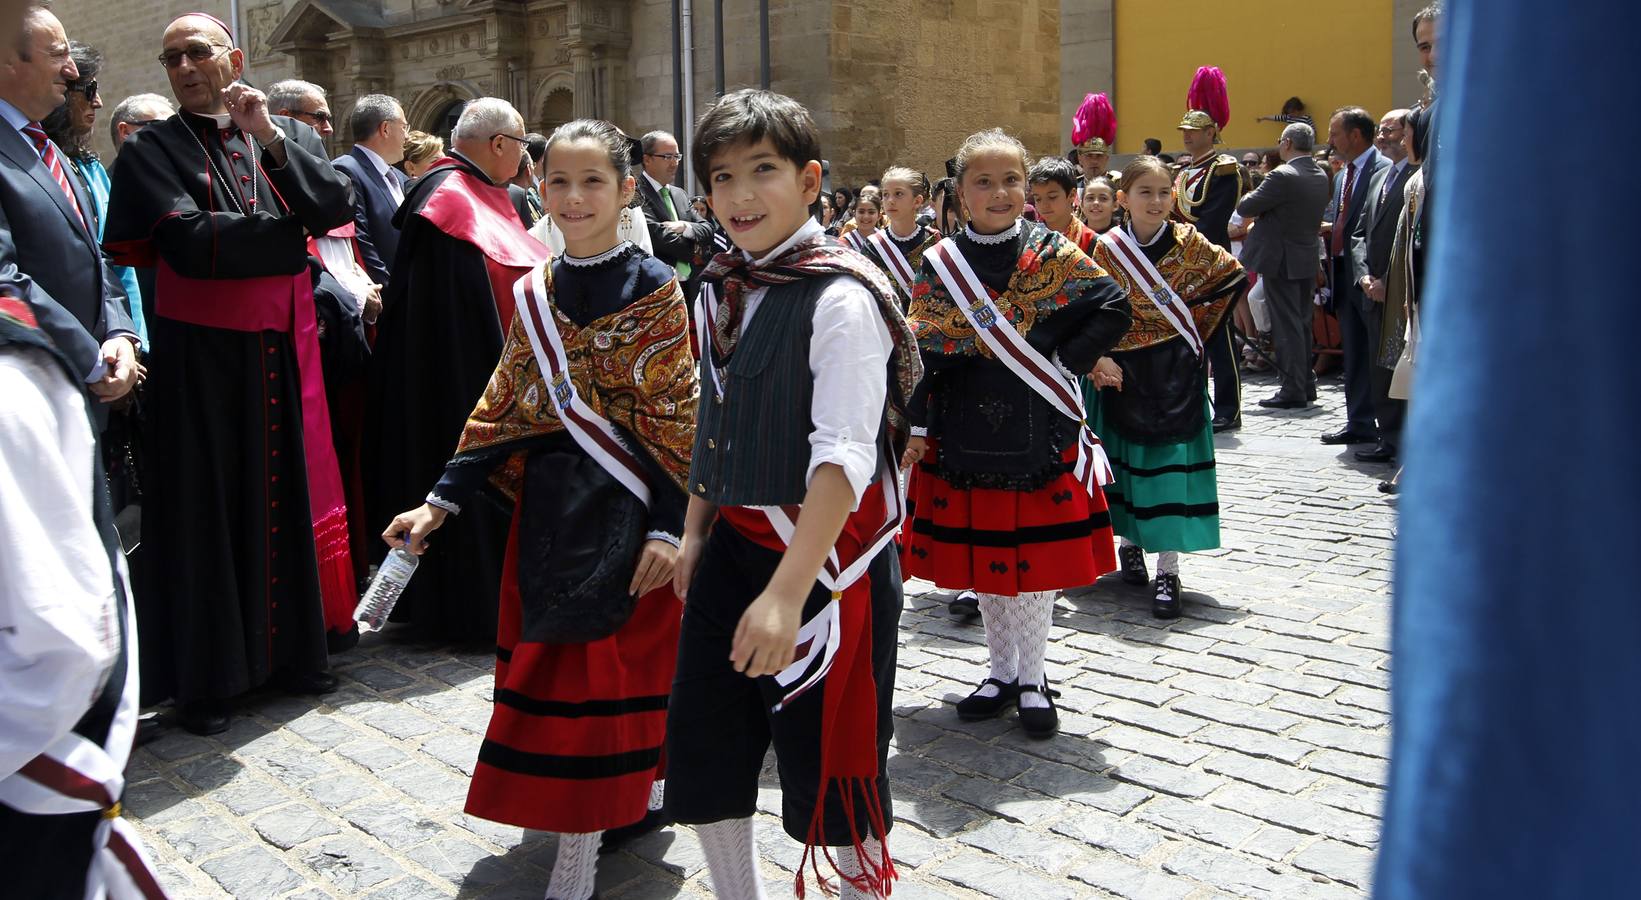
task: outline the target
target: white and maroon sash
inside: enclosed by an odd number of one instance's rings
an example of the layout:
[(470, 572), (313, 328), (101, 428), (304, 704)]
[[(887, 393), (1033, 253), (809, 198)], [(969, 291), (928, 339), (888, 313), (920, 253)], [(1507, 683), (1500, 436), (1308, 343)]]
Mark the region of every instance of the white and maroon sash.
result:
[(570, 364), (548, 300), (550, 294), (544, 274), (545, 266), (538, 266), (529, 274), (519, 279), (514, 286), (515, 303), (530, 340), (543, 378), (547, 383), (561, 423), (580, 447), (648, 507), (651, 500), (644, 469), (636, 456), (625, 446), (609, 421), (597, 413), (579, 394), (570, 375)]
[[(873, 246), (884, 261), (887, 268), (904, 294), (909, 297), (916, 276), (910, 264), (895, 242), (890, 238), (886, 229), (878, 229), (868, 240)], [(918, 237), (924, 237), (920, 229)]]
[(1073, 473), (1092, 497), (1097, 486), (1111, 483), (1114, 479), (1104, 448), (1088, 426), (1081, 392), (1075, 380), (1033, 347), (1006, 320), (952, 238), (945, 238), (926, 253), (925, 257), (952, 295), (954, 304), (997, 359), (1059, 412), (1079, 423), (1078, 456)]
[[(773, 678), (788, 691), (771, 710), (777, 712), (824, 679), (830, 670), (840, 642), (839, 625), (841, 595), (862, 578), (874, 559), (900, 531), (905, 518), (905, 485), (896, 468), (886, 462), (873, 485), (883, 490), (885, 517), (879, 528), (863, 542), (859, 555), (849, 561), (841, 560), (835, 545), (823, 563), (816, 580), (832, 593), (831, 602), (798, 629), (797, 646), (803, 653)], [(800, 506), (751, 507), (764, 514), (782, 545), (789, 545), (796, 528)]]
[(843, 239), (850, 247), (858, 252), (865, 253), (866, 249), (866, 238), (862, 237), (859, 231), (855, 230), (843, 235)]
[[(1112, 256), (1187, 343), (1200, 359), (1203, 352), (1203, 342), (1188, 307), (1145, 255), (1142, 249), (1124, 226), (1107, 231), (1098, 239), (1108, 247)], [(1162, 227), (1173, 227), (1166, 223)]]
[(165, 900), (166, 896), (139, 834), (123, 817), (119, 800), (125, 788), (124, 771), (132, 749), (137, 725), (139, 690), (139, 660), (130, 590), (123, 559), (116, 558), (117, 576), (124, 585), (125, 682), (107, 738), (102, 745), (70, 732), (0, 783), (0, 802), (27, 815), (53, 815), (99, 812), (103, 815), (93, 835), (94, 852), (86, 883), (86, 897), (107, 897), (113, 900)]

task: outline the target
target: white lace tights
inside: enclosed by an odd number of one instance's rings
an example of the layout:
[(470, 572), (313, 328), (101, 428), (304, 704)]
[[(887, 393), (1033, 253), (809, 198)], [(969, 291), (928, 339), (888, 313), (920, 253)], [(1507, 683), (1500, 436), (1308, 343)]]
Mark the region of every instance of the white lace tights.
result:
[[(1051, 626), (1053, 605), (1057, 592), (1032, 592), (1010, 597), (980, 593), (978, 600), (983, 619), (990, 658), (990, 677), (1006, 683), (1016, 681), (1023, 686), (1042, 685), (1046, 679), (1045, 663), (1046, 647)], [(1027, 693), (1020, 700), (1023, 706), (1047, 706), (1047, 700), (1037, 693)], [(998, 689), (988, 684), (979, 690), (981, 696), (996, 696)]]

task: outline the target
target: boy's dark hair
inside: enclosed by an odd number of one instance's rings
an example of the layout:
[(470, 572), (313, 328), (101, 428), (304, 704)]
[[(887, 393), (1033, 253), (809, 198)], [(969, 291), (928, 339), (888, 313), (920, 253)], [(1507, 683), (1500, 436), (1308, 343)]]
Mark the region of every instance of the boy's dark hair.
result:
[(1162, 148), (1162, 144), (1160, 140), (1155, 138), (1145, 138), (1144, 143), (1147, 155), (1157, 156), (1161, 154)]
[(1306, 106), (1298, 96), (1294, 96), (1287, 99), (1283, 104), (1282, 111), (1283, 115), (1291, 115), (1305, 112)]
[(710, 165), (713, 157), (731, 146), (754, 144), (767, 138), (780, 156), (801, 168), (811, 161), (822, 159), (818, 131), (808, 110), (792, 98), (771, 91), (748, 88), (727, 94), (714, 103), (699, 120), (691, 150), (695, 172), (708, 196), (712, 193)]
[(1059, 186), (1068, 195), (1074, 194), (1079, 171), (1063, 158), (1057, 157), (1045, 157), (1032, 166), (1028, 173), (1028, 184), (1032, 186), (1051, 183)]

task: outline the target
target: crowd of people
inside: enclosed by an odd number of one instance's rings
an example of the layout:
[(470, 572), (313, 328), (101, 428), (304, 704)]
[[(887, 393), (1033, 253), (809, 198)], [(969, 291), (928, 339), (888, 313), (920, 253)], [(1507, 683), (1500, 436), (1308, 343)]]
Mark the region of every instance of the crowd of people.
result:
[[(1239, 358), (1268, 359), (1282, 385), (1261, 407), (1306, 408), (1336, 328), (1348, 399), (1346, 423), (1325, 444), (1375, 443), (1359, 459), (1391, 461), (1413, 357), (1433, 118), (1430, 102), (1380, 118), (1348, 106), (1329, 119), (1332, 177), (1297, 97), (1274, 152), (1221, 153), (1230, 95), (1221, 70), (1203, 66), (1188, 87), (1179, 159), (1153, 141), (1116, 172), (1116, 113), (1105, 94), (1089, 94), (1072, 123), (1069, 153), (1040, 157), (1000, 128), (964, 140), (938, 181), (893, 161), (861, 190), (830, 186), (810, 113), (779, 93), (738, 90), (709, 107), (689, 144), (702, 196), (678, 187), (679, 141), (660, 130), (634, 139), (609, 122), (582, 119), (537, 136), (505, 99), (481, 98), (465, 106), (446, 146), (409, 126), (394, 97), (361, 96), (345, 122), (350, 151), (331, 160), (324, 145), (337, 126), (323, 88), (295, 80), (253, 89), (230, 27), (203, 13), (169, 22), (158, 49), (174, 95), (126, 97), (109, 116), (116, 156), (106, 168), (88, 146), (99, 109), (97, 51), (71, 42), (49, 9), (28, 3), (0, 68), (0, 395), (5, 477), (0, 637), (0, 839), (43, 864), (24, 873), (27, 896), (70, 896), (90, 865), (115, 896), (152, 896), (140, 848), (113, 810), (142, 707), (172, 702), (175, 722), (200, 735), (227, 729), (236, 699), (265, 685), (300, 695), (335, 690), (329, 661), (359, 640), (354, 610), (383, 542), (421, 557), (393, 619), (443, 641), (495, 640), (496, 702), (466, 800), (470, 814), (561, 835), (548, 898), (589, 898), (600, 848), (668, 822), (697, 828), (720, 897), (763, 897), (750, 828), (765, 751), (776, 750), (786, 832), (839, 874), (845, 896), (880, 896), (894, 878), (888, 757), (902, 579), (918, 577), (953, 592), (952, 612), (982, 620), (990, 665), (955, 711), (966, 722), (1014, 712), (1029, 737), (1051, 739), (1059, 724), (1046, 658), (1055, 597), (1112, 573), (1149, 589), (1155, 617), (1181, 616), (1181, 555), (1220, 546), (1213, 433), (1241, 425)], [(1435, 7), (1412, 24), (1433, 74)]]

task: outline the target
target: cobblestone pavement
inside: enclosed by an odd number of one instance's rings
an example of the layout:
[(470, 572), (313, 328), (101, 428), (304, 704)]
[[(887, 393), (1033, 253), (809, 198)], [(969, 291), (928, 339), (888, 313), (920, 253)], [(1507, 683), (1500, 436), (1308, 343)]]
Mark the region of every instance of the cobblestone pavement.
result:
[[(1245, 427), (1218, 442), (1224, 549), (1185, 557), (1186, 618), (1166, 624), (1151, 620), (1147, 592), (1106, 579), (1089, 593), (1057, 603), (1049, 672), (1062, 690), (1063, 735), (1046, 743), (1026, 740), (1011, 718), (961, 724), (949, 706), (984, 675), (982, 629), (953, 621), (928, 585), (908, 584), (896, 702), (894, 851), (903, 874), (894, 897), (1121, 898), (1345, 898), (1365, 895), (1377, 839), (1388, 735), (1387, 606), (1394, 505), (1373, 488), (1389, 471), (1317, 443), (1317, 434), (1341, 422), (1338, 381), (1324, 381), (1320, 410), (1269, 414), (1253, 405), (1274, 386), (1263, 377), (1246, 386)], [(460, 810), (488, 712), (491, 656), (396, 638), (391, 630), (336, 660), (344, 689), (317, 701), (267, 694), (252, 699), (229, 732), (210, 740), (172, 731), (141, 750), (133, 761), (127, 807), (154, 849), (173, 896), (264, 898), (541, 898), (554, 855), (552, 838), (471, 818)], [(691, 831), (658, 832), (601, 862), (600, 895), (619, 899), (711, 895), (701, 850)], [(771, 896), (788, 896), (800, 848), (777, 827), (778, 794), (765, 786), (756, 827)]]

